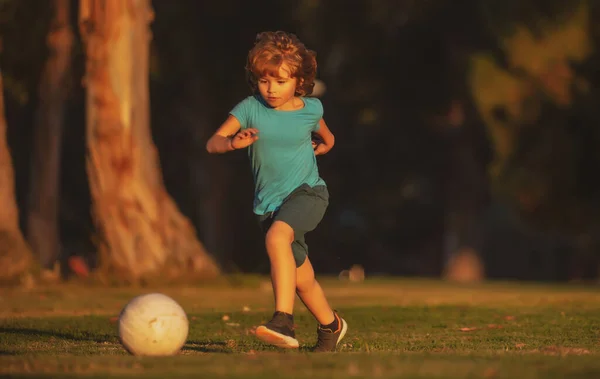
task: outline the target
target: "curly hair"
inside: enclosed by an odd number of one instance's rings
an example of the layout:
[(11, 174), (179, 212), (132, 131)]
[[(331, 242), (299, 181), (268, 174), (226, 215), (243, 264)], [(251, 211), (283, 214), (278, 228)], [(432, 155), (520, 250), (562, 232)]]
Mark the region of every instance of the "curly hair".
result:
[(304, 44), (293, 34), (280, 31), (275, 32), (263, 32), (258, 34), (253, 48), (249, 51), (247, 63), (245, 68), (248, 82), (253, 91), (257, 91), (257, 84), (259, 79), (266, 75), (279, 76), (279, 70), (282, 64), (286, 64), (291, 70), (290, 77), (299, 79), (296, 89), (296, 95), (301, 96), (310, 95), (313, 91), (317, 65), (315, 52), (306, 48)]

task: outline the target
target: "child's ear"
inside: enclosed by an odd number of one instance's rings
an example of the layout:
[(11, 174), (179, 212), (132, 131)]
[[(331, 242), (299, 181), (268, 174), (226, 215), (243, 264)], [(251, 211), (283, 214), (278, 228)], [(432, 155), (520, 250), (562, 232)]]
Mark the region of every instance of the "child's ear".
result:
[(305, 94), (305, 92), (302, 87), (304, 82), (304, 79), (302, 78), (297, 78), (297, 80), (295, 88), (295, 95), (300, 96), (306, 95)]

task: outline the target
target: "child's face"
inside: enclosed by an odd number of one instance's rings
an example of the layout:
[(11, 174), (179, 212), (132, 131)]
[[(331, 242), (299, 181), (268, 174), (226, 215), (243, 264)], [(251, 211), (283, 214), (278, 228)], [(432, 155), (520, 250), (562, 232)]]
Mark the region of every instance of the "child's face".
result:
[(266, 75), (258, 80), (258, 89), (261, 95), (268, 105), (275, 109), (284, 110), (288, 108), (290, 104), (288, 104), (294, 97), (297, 84), (297, 78), (290, 77), (290, 72), (288, 67), (286, 64), (282, 64), (279, 69), (279, 76)]

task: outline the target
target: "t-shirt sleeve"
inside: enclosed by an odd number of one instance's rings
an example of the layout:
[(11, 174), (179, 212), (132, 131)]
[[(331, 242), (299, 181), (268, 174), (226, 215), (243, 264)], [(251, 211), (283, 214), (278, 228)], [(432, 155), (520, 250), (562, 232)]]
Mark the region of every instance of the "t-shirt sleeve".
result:
[(310, 99), (314, 101), (314, 109), (316, 122), (313, 127), (312, 132), (317, 132), (320, 128), (320, 120), (323, 118), (324, 110), (323, 106), (320, 100), (316, 98), (312, 98)]
[(241, 125), (241, 129), (247, 128), (249, 124), (250, 104), (249, 98), (246, 98), (235, 106), (229, 113), (229, 114), (233, 116), (238, 120)]

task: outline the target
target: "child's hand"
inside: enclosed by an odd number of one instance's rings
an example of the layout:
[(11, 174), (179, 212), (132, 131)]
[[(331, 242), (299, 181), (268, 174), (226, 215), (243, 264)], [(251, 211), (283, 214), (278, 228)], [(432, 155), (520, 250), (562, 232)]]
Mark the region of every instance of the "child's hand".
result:
[(323, 142), (322, 138), (318, 135), (314, 133), (312, 133), (311, 138), (311, 143), (314, 151), (314, 149), (316, 149), (319, 144), (323, 143)]
[(323, 140), (319, 135), (313, 134), (311, 140), (311, 142), (315, 155), (321, 155), (326, 153), (329, 149), (324, 145)]
[(249, 146), (255, 142), (258, 138), (258, 130), (255, 128), (249, 128), (242, 130), (232, 137), (231, 141), (231, 145), (233, 149), (242, 149)]
[(317, 156), (326, 154), (330, 149), (325, 145), (321, 143), (322, 144), (318, 144), (314, 149), (314, 154)]

